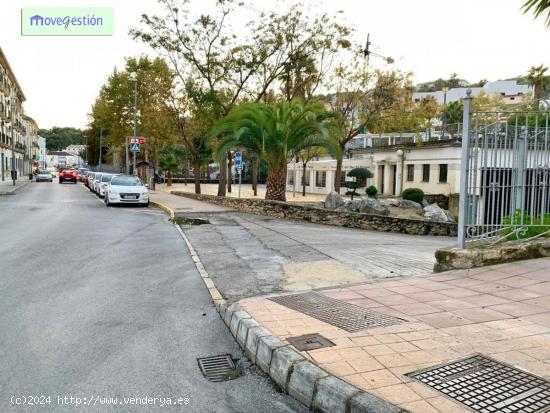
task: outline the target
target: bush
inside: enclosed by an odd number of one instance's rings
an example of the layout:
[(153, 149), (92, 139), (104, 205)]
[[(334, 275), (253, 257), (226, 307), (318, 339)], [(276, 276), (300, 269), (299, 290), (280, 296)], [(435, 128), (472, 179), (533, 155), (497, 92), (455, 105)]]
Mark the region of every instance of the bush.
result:
[(550, 231), (550, 212), (540, 216), (532, 218), (530, 214), (523, 213), (521, 209), (517, 209), (514, 214), (503, 218), (504, 227), (499, 234), (502, 236), (506, 236), (515, 231), (517, 239), (525, 239), (534, 237)]
[(406, 200), (410, 200), (421, 204), (424, 198), (424, 192), (419, 188), (406, 188), (402, 193), (402, 198)]
[(373, 185), (369, 185), (365, 190), (366, 193), (369, 197), (374, 198), (375, 198), (378, 192), (377, 187)]

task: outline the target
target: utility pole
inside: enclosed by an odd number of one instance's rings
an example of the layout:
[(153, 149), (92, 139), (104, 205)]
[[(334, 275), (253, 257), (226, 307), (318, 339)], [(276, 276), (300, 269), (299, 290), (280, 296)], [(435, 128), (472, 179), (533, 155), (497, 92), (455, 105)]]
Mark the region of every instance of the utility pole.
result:
[[(137, 74), (132, 72), (131, 79), (135, 82), (134, 87), (134, 118), (133, 133), (134, 143), (137, 136)], [(133, 152), (133, 174), (136, 175), (136, 152)]]
[(102, 128), (100, 128), (99, 146), (99, 172), (101, 172), (102, 158)]
[(17, 97), (15, 96), (11, 96), (11, 147), (12, 155), (11, 170), (12, 180), (14, 187), (16, 184), (16, 179), (15, 156), (15, 108)]

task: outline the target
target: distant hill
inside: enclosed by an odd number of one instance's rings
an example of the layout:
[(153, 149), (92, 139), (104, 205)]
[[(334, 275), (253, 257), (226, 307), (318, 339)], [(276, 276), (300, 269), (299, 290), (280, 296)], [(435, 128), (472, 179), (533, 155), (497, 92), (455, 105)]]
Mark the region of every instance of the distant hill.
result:
[(85, 138), (82, 130), (71, 127), (54, 127), (50, 129), (41, 129), (38, 131), (38, 135), (46, 138), (46, 148), (50, 151), (60, 151), (72, 144), (85, 144)]

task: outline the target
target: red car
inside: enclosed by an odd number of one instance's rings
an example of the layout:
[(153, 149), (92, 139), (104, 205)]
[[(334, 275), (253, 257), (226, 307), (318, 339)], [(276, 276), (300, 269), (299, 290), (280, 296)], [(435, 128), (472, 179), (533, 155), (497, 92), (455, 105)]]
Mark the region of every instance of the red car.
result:
[(70, 169), (65, 169), (60, 172), (59, 177), (59, 184), (61, 184), (64, 182), (73, 182), (75, 185), (77, 182), (77, 174), (76, 170)]

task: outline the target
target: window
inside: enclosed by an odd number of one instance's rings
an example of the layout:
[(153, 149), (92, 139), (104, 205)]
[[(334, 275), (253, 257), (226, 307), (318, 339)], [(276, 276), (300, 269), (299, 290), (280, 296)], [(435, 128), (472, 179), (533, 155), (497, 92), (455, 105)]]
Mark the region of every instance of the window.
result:
[(423, 171), (422, 180), (424, 182), (429, 182), (430, 180), (430, 165), (428, 164), (423, 164), (422, 167), (422, 173)]
[(407, 181), (409, 182), (413, 182), (414, 180), (414, 165), (407, 165)]
[(288, 185), (294, 185), (294, 171), (287, 171), (287, 175)]
[(439, 182), (441, 183), (445, 183), (447, 182), (448, 170), (448, 164), (440, 164), (439, 167)]
[(309, 186), (310, 184), (310, 172), (306, 170), (304, 175), (302, 176), (301, 181), (301, 185), (304, 186)]
[(326, 185), (326, 172), (324, 171), (316, 171), (316, 175), (315, 184), (316, 187), (323, 187), (323, 189)]

